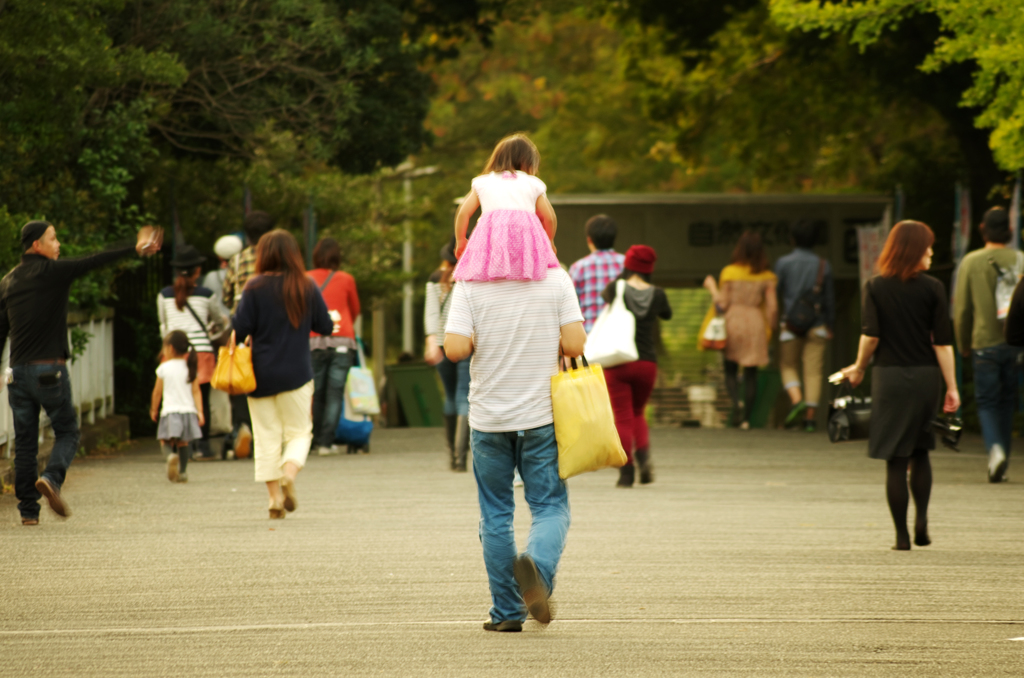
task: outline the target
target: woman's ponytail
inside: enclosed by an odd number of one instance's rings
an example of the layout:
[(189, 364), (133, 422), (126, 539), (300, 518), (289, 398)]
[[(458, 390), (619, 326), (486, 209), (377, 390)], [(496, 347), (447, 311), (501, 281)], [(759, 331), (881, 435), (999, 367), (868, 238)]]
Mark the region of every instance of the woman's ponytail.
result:
[(191, 295), (196, 286), (193, 277), (194, 269), (177, 269), (173, 287), (175, 295), (175, 302), (176, 306), (179, 311), (184, 310), (189, 296)]

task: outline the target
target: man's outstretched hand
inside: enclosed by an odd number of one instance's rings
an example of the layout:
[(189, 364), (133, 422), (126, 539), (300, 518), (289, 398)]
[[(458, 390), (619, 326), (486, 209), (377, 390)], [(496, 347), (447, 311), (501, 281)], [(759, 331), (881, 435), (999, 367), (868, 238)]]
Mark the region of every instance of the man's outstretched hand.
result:
[(161, 250), (163, 239), (163, 229), (159, 227), (145, 226), (139, 230), (137, 239), (136, 250), (140, 256), (151, 256)]

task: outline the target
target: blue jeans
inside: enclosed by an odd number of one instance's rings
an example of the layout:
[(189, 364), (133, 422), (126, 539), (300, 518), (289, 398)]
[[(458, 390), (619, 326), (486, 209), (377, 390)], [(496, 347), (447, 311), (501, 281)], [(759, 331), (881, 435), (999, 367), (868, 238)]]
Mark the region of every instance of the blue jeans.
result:
[(48, 462), (42, 475), (59, 491), (65, 479), (66, 472), (76, 453), (80, 437), (76, 410), (73, 406), (68, 368), (64, 365), (55, 363), (21, 365), (13, 367), (14, 381), (9, 386), (9, 403), (13, 413), (15, 433), (15, 489), (19, 504), (19, 510), (23, 518), (38, 518), (40, 510), (39, 500), (41, 496), (35, 486), (38, 476), (38, 447), (40, 406), (46, 411), (56, 438)]
[(313, 424), (314, 446), (329, 447), (335, 442), (335, 433), (343, 410), (345, 386), (349, 370), (352, 365), (351, 351), (339, 352), (333, 349), (317, 349), (310, 352), (314, 377), (313, 414)]
[(470, 368), (471, 358), (468, 357), (456, 363), (449, 361), (445, 355), (436, 367), (442, 381), (445, 393), (444, 416), (468, 416), (469, 410), (469, 404), (468, 400), (470, 380)]
[(527, 611), (513, 576), (513, 566), (517, 555), (513, 527), (514, 508), (513, 475), (517, 467), (524, 482), (525, 497), (533, 516), (526, 552), (532, 557), (549, 592), (553, 591), (555, 574), (565, 545), (570, 519), (567, 486), (558, 476), (558, 455), (553, 424), (529, 430), (495, 433), (471, 430), (472, 465), (477, 484), (481, 515), (479, 531), (492, 599), (491, 621), (526, 620)]
[(972, 351), (974, 375), (974, 390), (978, 413), (986, 449), (990, 451), (993, 445), (1000, 444), (1008, 457), (1010, 452), (1013, 424), (1013, 416), (1018, 404), (1018, 365), (1022, 349), (1003, 344)]

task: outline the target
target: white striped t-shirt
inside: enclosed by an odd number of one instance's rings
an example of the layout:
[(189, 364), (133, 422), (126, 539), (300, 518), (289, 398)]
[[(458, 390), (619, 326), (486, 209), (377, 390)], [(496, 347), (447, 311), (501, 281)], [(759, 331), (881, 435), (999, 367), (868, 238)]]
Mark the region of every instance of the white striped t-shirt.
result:
[(563, 269), (548, 269), (547, 277), (540, 281), (501, 280), (484, 282), (461, 281), (454, 287), (446, 332), (473, 338), (474, 348), (471, 365), (469, 424), (473, 429), (485, 432), (505, 432), (531, 429), (553, 423), (550, 378), (557, 373), (561, 326), (584, 321), (572, 281)]

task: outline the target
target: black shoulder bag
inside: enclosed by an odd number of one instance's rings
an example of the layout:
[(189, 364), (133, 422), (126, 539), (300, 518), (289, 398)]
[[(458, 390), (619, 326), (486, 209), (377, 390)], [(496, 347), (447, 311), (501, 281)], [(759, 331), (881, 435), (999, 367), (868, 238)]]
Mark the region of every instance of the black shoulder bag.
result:
[(821, 308), (823, 304), (822, 289), (825, 270), (825, 261), (822, 257), (819, 262), (815, 284), (811, 289), (805, 292), (796, 300), (784, 319), (785, 328), (799, 337), (805, 336), (816, 324), (821, 316)]

